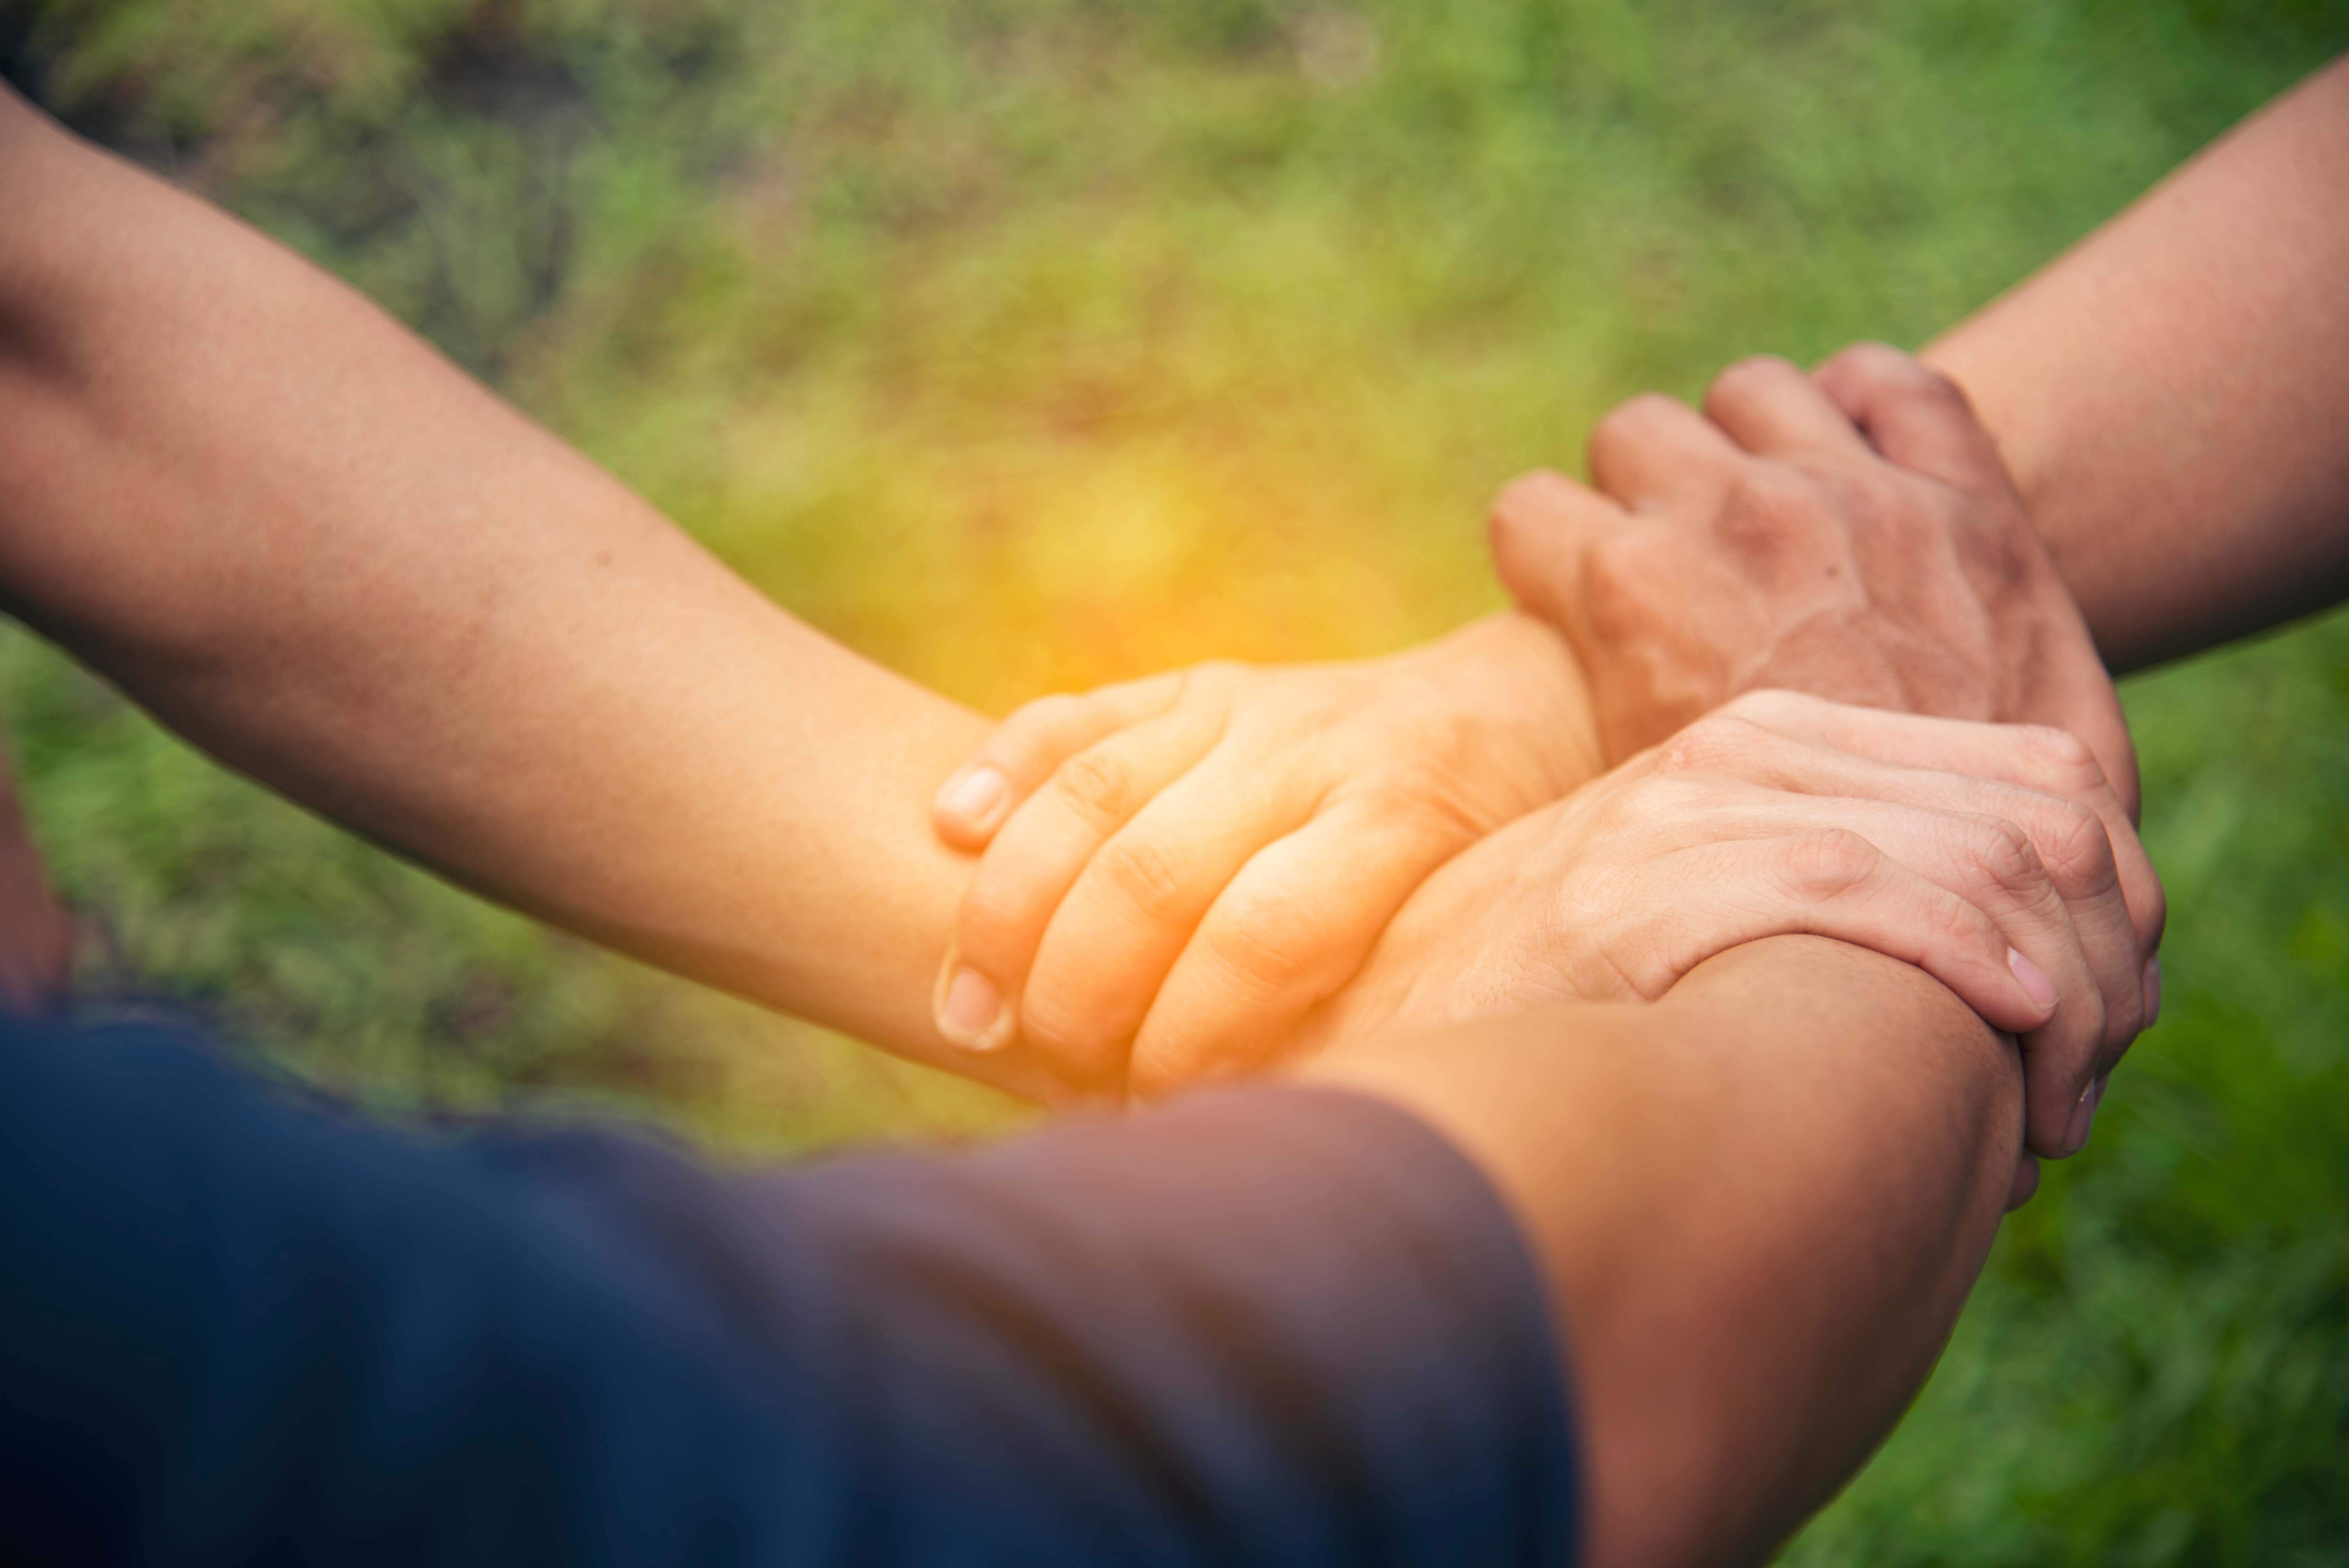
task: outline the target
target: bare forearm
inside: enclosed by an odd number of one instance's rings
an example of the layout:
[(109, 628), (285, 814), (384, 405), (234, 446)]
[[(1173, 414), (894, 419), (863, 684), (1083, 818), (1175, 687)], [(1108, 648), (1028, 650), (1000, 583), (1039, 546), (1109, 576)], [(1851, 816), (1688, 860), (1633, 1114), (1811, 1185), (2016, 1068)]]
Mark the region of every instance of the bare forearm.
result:
[(1751, 944), (1712, 962), (1653, 1006), (1594, 1007), (1469, 1028), (1438, 1041), (1340, 1049), (1308, 1072), (1393, 1098), (1442, 1129), (1483, 1165), (1515, 1207), (1552, 1281), (1587, 1441), (1595, 1565), (1694, 1564), (1756, 1560), (1858, 1466), (1929, 1372), (1993, 1237), (2020, 1151), (2021, 1081), (2013, 1048), (1920, 971), (1837, 943), (1791, 937)]
[(235, 767), (479, 888), (639, 954), (918, 1055), (946, 1057), (928, 1020), (927, 990), (968, 864), (937, 845), (926, 824), (929, 791), (985, 730), (981, 720), (840, 648), (769, 604), (620, 484), (498, 401), (351, 292), (239, 223), (69, 139), (0, 93), (0, 174), (11, 216), (0, 247), (0, 583), (10, 609), (94, 665), (168, 722)]
[(2262, 111), (2066, 254), (1930, 346), (1924, 356), (1964, 387), (1992, 432), (2113, 669), (2136, 668), (2304, 614), (2349, 591), (2349, 60), (2342, 60)]

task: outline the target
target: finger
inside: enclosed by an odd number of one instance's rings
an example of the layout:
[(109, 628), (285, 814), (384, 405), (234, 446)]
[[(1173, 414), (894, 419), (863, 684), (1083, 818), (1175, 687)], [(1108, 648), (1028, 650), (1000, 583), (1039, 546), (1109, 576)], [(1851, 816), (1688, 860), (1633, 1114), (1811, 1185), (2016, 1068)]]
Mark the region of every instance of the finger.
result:
[(1671, 889), (1671, 897), (1626, 899), (1612, 912), (1574, 907), (1565, 918), (1605, 925), (1598, 939), (1610, 960), (1645, 997), (1659, 996), (1689, 970), (1727, 949), (1772, 935), (1815, 934), (1848, 942), (1915, 965), (1940, 981), (1993, 1026), (2012, 1032), (2025, 1032), (2049, 1016), (2049, 1007), (2012, 962), (2014, 946), (1989, 912), (1901, 863), (1857, 832), (1839, 827), (1789, 827), (1781, 820), (1766, 837), (1701, 841), (1655, 862), (1655, 883)]
[(2105, 828), (2141, 960), (2157, 951), (2166, 919), (2166, 896), (2136, 830), (2133, 816), (2106, 777), (2096, 751), (2066, 732), (2041, 726), (1995, 725), (1858, 707), (1790, 692), (1764, 691), (1744, 695), (1720, 710), (1720, 717), (1744, 718), (1784, 735), (1901, 767), (1945, 771), (1998, 780), (2078, 802), (2095, 811)]
[(1603, 417), (1590, 433), (1587, 452), (1594, 487), (1634, 511), (1697, 489), (1717, 486), (1744, 456), (1723, 432), (1685, 405), (1661, 394), (1647, 393), (1626, 401)]
[(1578, 624), (1582, 593), (1582, 563), (1592, 544), (1628, 526), (1629, 518), (1618, 502), (1554, 471), (1543, 469), (1514, 480), (1497, 495), (1489, 512), (1488, 531), (1496, 571), (1507, 592), (1523, 608), (1568, 630)]
[(2127, 719), (2109, 676), (2084, 626), (2075, 625), (2061, 633), (2061, 644), (2043, 655), (2042, 675), (2016, 711), (2001, 716), (2013, 722), (2041, 725), (2072, 732), (2087, 743), (2133, 827), (2139, 820), (2141, 801), (2137, 755)]
[(1216, 896), (1263, 846), (1291, 831), (1311, 814), (1311, 792), (1263, 783), (1273, 773), (1228, 745), (1148, 803), (1092, 857), (1051, 913), (1018, 1004), (1020, 1034), (1050, 1066), (1079, 1083), (1107, 1081), (1124, 1074), (1127, 1052), (1164, 980)]
[(1781, 357), (1763, 356), (1742, 360), (1723, 370), (1707, 388), (1703, 414), (1748, 452), (1775, 459), (1811, 453), (1865, 458), (1872, 449), (1849, 416), (1797, 367)]
[(2142, 1029), (2144, 1017), (2143, 954), (2139, 948), (2106, 815), (2079, 801), (2023, 785), (1932, 768), (1890, 764), (1854, 752), (1799, 740), (1725, 714), (1702, 721), (1658, 749), (1658, 771), (1720, 772), (1745, 782), (1800, 794), (1889, 803), (1954, 818), (1992, 818), (2020, 827), (2061, 898), (2103, 1006), (2106, 1049), (2117, 1054)]
[[(2064, 1140), (2077, 1097), (2108, 1066), (2103, 999), (2065, 906), (2025, 835), (2012, 823), (1868, 800), (1794, 795), (1751, 785), (1728, 792), (1718, 780), (1676, 788), (1667, 779), (1647, 800), (1647, 810), (1667, 811), (1676, 839), (1700, 844), (1675, 856), (1670, 896), (1656, 897), (1648, 885), (1610, 910), (1578, 912), (1568, 918), (1612, 917), (1619, 931), (1601, 943), (1644, 995), (1657, 995), (1696, 963), (1742, 941), (1795, 931), (1831, 935), (1900, 957), (1940, 978), (1994, 1026), (2023, 1036), (2029, 1147), (2056, 1158), (2074, 1151)], [(1717, 866), (1718, 883), (1687, 890), (1690, 866)]]
[(991, 1050), (1009, 1043), (1016, 1033), (1019, 993), (1054, 911), (1098, 851), (1130, 819), (1210, 751), (1222, 731), (1223, 715), (1211, 707), (1192, 705), (1123, 731), (1068, 758), (999, 829), (964, 894), (934, 997), (934, 1018), (943, 1037), (965, 1049)]
[(2041, 1172), (2037, 1157), (2026, 1150), (2020, 1155), (2006, 1202), (2006, 1212), (2013, 1212), (2026, 1204), (2035, 1193), (2040, 1184)]
[(2080, 1096), (2108, 1068), (2129, 1036), (2111, 1045), (2103, 989), (2083, 938), (2045, 864), (2019, 826), (2000, 819), (1961, 815), (1846, 799), (1832, 801), (1833, 815), (1897, 864), (1989, 918), (2011, 948), (2007, 966), (2034, 1003), (2054, 1005), (2037, 1018), (1983, 1006), (1983, 1000), (2000, 1002), (1994, 991), (1980, 999), (1962, 984), (1960, 971), (1946, 975), (1933, 953), (1913, 960), (1945, 982), (1993, 1026), (2019, 1035), (2025, 1072), (2026, 1146), (2040, 1155), (2060, 1159), (2076, 1151), (2072, 1119)]
[(1864, 432), (1887, 459), (1897, 465), (1966, 490), (2006, 490), (2010, 483), (1995, 446), (1955, 382), (1910, 356), (1880, 343), (1857, 343), (1839, 352), (1818, 368), (1814, 377), (1822, 391)]
[(1008, 716), (940, 787), (933, 801), (933, 826), (944, 842), (965, 851), (980, 851), (1016, 808), (1065, 760), (1111, 735), (1164, 715), (1187, 694), (1216, 677), (1211, 665), (1102, 686), (1084, 694), (1055, 694), (1027, 703)]
[(1433, 871), (1462, 848), (1469, 837), (1456, 820), (1361, 797), (1339, 802), (1255, 855), (1216, 900), (1169, 973), (1133, 1042), (1129, 1080), (1136, 1096), (1154, 1097), (1203, 1078), (1231, 1076), (1261, 1066), (1299, 1017), (1352, 977), (1395, 913)]

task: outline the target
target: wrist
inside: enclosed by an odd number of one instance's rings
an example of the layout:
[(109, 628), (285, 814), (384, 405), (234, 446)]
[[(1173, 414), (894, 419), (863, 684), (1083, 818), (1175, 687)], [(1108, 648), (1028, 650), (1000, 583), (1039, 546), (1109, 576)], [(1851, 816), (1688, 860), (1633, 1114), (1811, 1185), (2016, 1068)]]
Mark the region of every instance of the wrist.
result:
[(1488, 717), (1497, 738), (1537, 768), (1547, 791), (1540, 804), (1558, 799), (1606, 770), (1589, 687), (1581, 665), (1567, 637), (1544, 620), (1515, 608), (1488, 615), (1402, 657), (1415, 661), (1423, 677), (1434, 682), (1462, 704)]

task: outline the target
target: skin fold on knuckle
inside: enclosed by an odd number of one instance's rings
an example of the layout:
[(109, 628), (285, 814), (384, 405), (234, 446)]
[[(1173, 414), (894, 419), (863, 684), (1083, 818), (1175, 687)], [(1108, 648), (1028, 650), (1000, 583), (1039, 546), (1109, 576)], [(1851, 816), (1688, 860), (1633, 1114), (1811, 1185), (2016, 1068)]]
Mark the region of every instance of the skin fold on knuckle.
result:
[(2122, 892), (2120, 864), (2103, 818), (2092, 809), (2070, 799), (2049, 799), (2041, 805), (2033, 823), (2031, 837), (2037, 852), (2068, 901), (2099, 898)]
[(1218, 909), (1202, 927), (1198, 938), (1206, 982), (1237, 1015), (1259, 1017), (1276, 1007), (1299, 1011), (1336, 989), (1350, 972), (1324, 918), (1317, 922), (1312, 913), (1287, 897), (1258, 896), (1241, 901), (1232, 910)]
[(1993, 918), (1978, 905), (1961, 898), (1929, 901), (1924, 909), (1923, 951), (1961, 969), (1973, 968), (1995, 977), (1999, 985), (2003, 988), (2013, 977), (2005, 957), (2012, 944)]
[(1741, 715), (1718, 711), (1685, 727), (1656, 748), (1655, 769), (1659, 774), (1717, 773), (1743, 779), (1751, 777), (1768, 747), (1769, 736), (1762, 727)]
[(1870, 891), (1882, 878), (1888, 857), (1865, 837), (1850, 829), (1832, 828), (1794, 835), (1775, 841), (1776, 870), (1790, 895), (1801, 903), (1818, 906)]
[(1106, 830), (1123, 821), (1140, 805), (1142, 792), (1132, 766), (1116, 753), (1097, 748), (1065, 759), (1054, 772), (1047, 789), (1055, 799), (1081, 820), (1096, 829)]
[(1097, 857), (1090, 873), (1112, 891), (1152, 928), (1189, 930), (1197, 916), (1193, 879), (1185, 873), (1184, 851), (1152, 833), (1127, 830), (1110, 841)]
[(1970, 872), (1973, 886), (1983, 892), (1994, 891), (2014, 904), (2044, 906), (2062, 902), (2052, 876), (2028, 832), (2008, 818), (1986, 813), (1947, 820), (1959, 862)]

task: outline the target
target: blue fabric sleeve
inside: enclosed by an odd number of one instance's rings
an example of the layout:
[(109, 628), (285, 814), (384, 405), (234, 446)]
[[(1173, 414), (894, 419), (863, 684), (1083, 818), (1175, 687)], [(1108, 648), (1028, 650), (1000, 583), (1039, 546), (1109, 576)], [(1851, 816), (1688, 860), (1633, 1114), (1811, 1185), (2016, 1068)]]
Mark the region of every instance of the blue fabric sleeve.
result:
[(970, 1154), (850, 1158), (750, 1174), (713, 1175), (652, 1141), (601, 1130), (427, 1138), (293, 1108), (168, 1032), (0, 1028), (0, 1547), (8, 1561), (157, 1563), (1563, 1564), (1577, 1543), (1576, 1463), (1540, 1284), (1496, 1196), (1448, 1143), (1403, 1113), (1368, 1098), (1286, 1087), (1217, 1091), (1127, 1121), (1069, 1124)]

